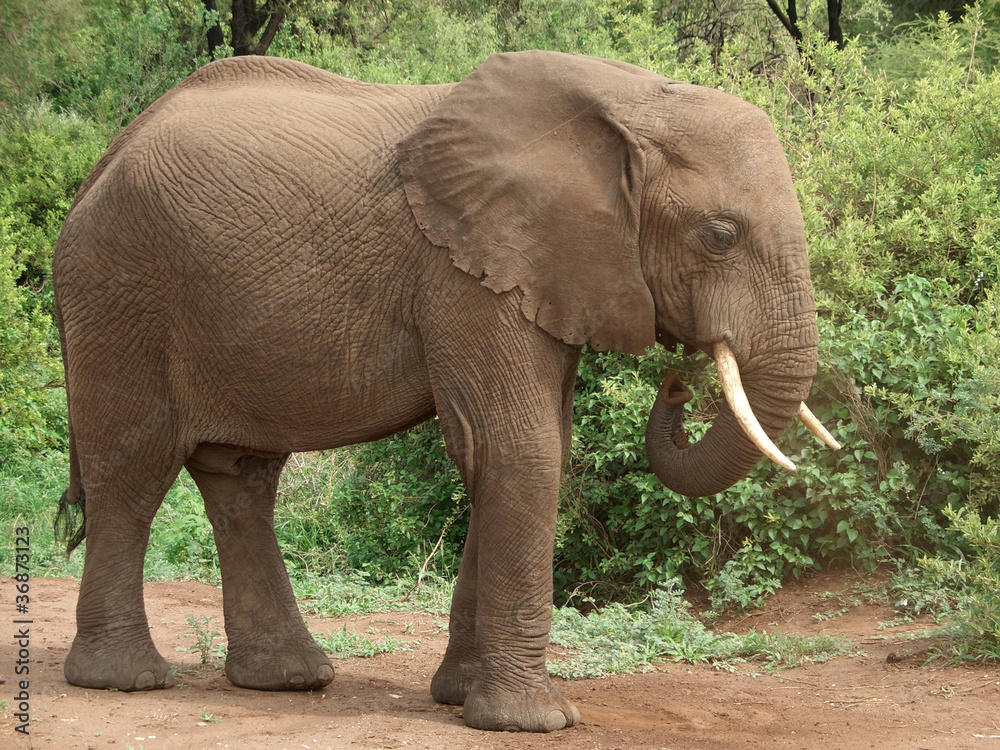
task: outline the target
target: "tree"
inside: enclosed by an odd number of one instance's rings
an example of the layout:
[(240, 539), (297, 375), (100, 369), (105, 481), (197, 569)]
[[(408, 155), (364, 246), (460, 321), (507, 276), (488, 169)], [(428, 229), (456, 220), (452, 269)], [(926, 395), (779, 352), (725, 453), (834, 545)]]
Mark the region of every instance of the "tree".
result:
[[(266, 0), (259, 8), (255, 0), (232, 0), (230, 21), (231, 43), (234, 55), (264, 55), (278, 31), (293, 0)], [(207, 35), (210, 58), (217, 59), (217, 52), (224, 44), (224, 38), (217, 6), (217, 0), (202, 0), (206, 10), (216, 15), (216, 24), (208, 29)]]
[[(803, 39), (803, 33), (799, 23), (798, 13), (795, 0), (788, 0), (784, 12), (776, 0), (766, 0), (769, 7), (794, 40), (797, 48), (801, 51)], [(827, 39), (835, 43), (839, 49), (844, 49), (844, 38), (840, 20), (842, 8), (842, 0), (828, 0), (827, 5), (828, 27)]]

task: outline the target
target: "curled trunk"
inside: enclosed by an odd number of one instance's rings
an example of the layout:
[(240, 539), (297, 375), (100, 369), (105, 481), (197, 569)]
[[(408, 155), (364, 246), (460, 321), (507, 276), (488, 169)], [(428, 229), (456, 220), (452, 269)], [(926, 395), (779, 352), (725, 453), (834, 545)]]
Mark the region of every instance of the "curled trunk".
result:
[[(681, 494), (696, 497), (711, 495), (725, 490), (746, 476), (762, 457), (762, 453), (746, 435), (728, 402), (724, 403), (712, 425), (700, 441), (690, 444), (684, 428), (684, 405), (691, 397), (690, 391), (683, 386), (676, 375), (670, 375), (664, 380), (650, 414), (646, 432), (646, 452), (651, 469), (665, 486)], [(811, 372), (802, 382), (795, 383), (762, 377), (745, 383), (746, 392), (754, 413), (767, 435), (772, 439), (782, 434), (795, 418), (811, 379)]]

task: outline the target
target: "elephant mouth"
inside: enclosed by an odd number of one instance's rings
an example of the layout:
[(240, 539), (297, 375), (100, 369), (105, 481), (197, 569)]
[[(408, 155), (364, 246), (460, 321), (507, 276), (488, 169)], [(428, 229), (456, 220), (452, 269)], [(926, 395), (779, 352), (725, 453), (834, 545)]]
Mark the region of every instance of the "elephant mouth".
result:
[[(656, 333), (656, 341), (665, 347), (669, 352), (676, 353), (679, 345), (683, 343), (680, 339), (664, 329), (657, 328)], [(687, 351), (689, 347), (685, 347), (685, 351)]]
[[(697, 350), (709, 351), (714, 359), (726, 401), (741, 430), (762, 454), (789, 471), (796, 471), (796, 466), (774, 443), (762, 426), (753, 411), (743, 385), (737, 360), (726, 340), (718, 341), (709, 347), (691, 346), (667, 332), (658, 332), (657, 340), (672, 351), (676, 351), (678, 344), (683, 344), (685, 356)], [(669, 406), (680, 418), (680, 411), (684, 404), (692, 398), (692, 392), (686, 388), (677, 374), (671, 374), (664, 379), (658, 398), (663, 404)], [(840, 444), (813, 414), (804, 402), (800, 402), (796, 417), (818, 438), (831, 449), (840, 450)], [(672, 441), (679, 450), (687, 449), (689, 442), (683, 430), (672, 430)]]
[[(765, 456), (789, 471), (796, 471), (796, 465), (782, 453), (766, 433), (753, 411), (743, 386), (737, 362), (728, 344), (724, 340), (714, 344), (713, 353), (726, 400), (743, 432)], [(839, 450), (841, 446), (812, 413), (803, 400), (798, 407), (797, 416), (812, 433), (832, 449)]]

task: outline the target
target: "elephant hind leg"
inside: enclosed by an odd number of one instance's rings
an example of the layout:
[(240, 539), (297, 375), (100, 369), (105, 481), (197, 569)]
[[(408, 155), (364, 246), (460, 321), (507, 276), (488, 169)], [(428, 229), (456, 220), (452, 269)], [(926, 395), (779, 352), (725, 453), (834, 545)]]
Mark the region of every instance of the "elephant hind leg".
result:
[(431, 694), (436, 702), (452, 705), (462, 705), (474, 687), (481, 673), (481, 664), (476, 643), (478, 538), (476, 510), (472, 507), (468, 530), (461, 563), (453, 594), (449, 622), (449, 640), (445, 656), (431, 682)]
[(141, 468), (148, 463), (148, 455), (141, 451), (127, 450), (129, 439), (110, 452), (87, 485), (86, 544), (85, 561), (77, 607), (77, 633), (64, 665), (64, 674), (69, 683), (82, 687), (99, 689), (114, 688), (125, 692), (169, 687), (174, 683), (167, 663), (158, 652), (151, 639), (143, 601), (143, 565), (152, 520), (163, 498), (180, 469), (165, 467), (163, 473), (155, 477), (145, 475)]
[(288, 455), (255, 455), (235, 446), (202, 444), (185, 465), (203, 496), (219, 554), (223, 585), (225, 627), (229, 643), (226, 664), (226, 676), (239, 687), (269, 690), (308, 690), (328, 685), (334, 677), (333, 665), (309, 633), (299, 613), (275, 534), (273, 516), (278, 480)]

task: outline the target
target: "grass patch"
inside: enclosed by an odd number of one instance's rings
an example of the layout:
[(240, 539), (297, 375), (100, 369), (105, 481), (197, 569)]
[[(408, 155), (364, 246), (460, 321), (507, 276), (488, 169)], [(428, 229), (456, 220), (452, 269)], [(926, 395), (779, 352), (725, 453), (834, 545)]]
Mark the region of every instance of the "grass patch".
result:
[[(18, 464), (0, 462), (0, 524), (10, 535), (15, 527), (28, 527), (30, 531), (31, 577), (53, 576), (78, 577), (82, 574), (83, 554), (78, 554), (67, 560), (64, 545), (55, 543), (53, 527), (59, 499), (65, 490), (69, 479), (68, 461), (65, 454), (58, 452), (38, 454)], [(7, 577), (14, 575), (13, 544), (1, 544), (0, 549), (0, 575)]]
[(373, 583), (366, 574), (358, 572), (342, 572), (335, 574), (314, 574), (292, 573), (292, 586), (301, 611), (305, 615), (335, 617), (393, 611), (414, 610), (443, 615), (449, 611), (454, 582), (427, 575), (418, 583), (412, 579), (401, 578), (381, 584)]
[(335, 658), (342, 659), (354, 657), (366, 658), (385, 653), (392, 653), (402, 650), (410, 650), (404, 642), (383, 634), (381, 640), (375, 641), (356, 633), (347, 631), (346, 624), (341, 630), (319, 635), (313, 633), (312, 635), (323, 651)]
[(649, 670), (658, 661), (710, 663), (727, 669), (744, 662), (758, 662), (767, 671), (793, 667), (812, 662), (821, 662), (854, 649), (848, 641), (827, 636), (807, 637), (774, 633), (752, 632), (745, 635), (713, 633), (690, 612), (690, 606), (672, 584), (655, 593), (650, 610), (618, 604), (611, 604), (586, 616), (569, 607), (555, 608), (551, 638), (552, 642), (580, 652), (566, 659), (549, 662), (549, 673), (569, 679), (604, 676), (610, 674)]

